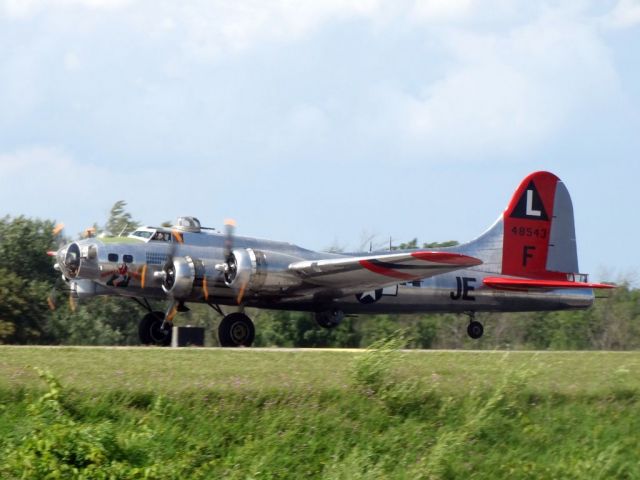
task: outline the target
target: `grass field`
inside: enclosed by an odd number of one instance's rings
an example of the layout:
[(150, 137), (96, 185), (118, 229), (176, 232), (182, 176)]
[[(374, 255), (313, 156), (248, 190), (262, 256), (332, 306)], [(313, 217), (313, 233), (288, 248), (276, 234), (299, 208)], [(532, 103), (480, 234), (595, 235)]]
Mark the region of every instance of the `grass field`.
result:
[(0, 478), (42, 478), (52, 473), (64, 478), (446, 478), (640, 478), (640, 353), (582, 352), (460, 352), (449, 351), (401, 352), (391, 343), (370, 352), (193, 349), (56, 348), (0, 347)]

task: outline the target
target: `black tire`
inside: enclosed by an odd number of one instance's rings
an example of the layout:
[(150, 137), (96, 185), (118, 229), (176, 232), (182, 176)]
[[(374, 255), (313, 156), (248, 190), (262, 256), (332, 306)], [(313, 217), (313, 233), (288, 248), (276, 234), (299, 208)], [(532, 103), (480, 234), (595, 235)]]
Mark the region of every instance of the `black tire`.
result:
[(478, 339), (482, 337), (483, 335), (483, 326), (480, 322), (476, 321), (471, 321), (468, 326), (467, 329), (468, 336), (472, 338), (473, 339)]
[(332, 320), (326, 316), (320, 316), (316, 317), (316, 319), (317, 324), (322, 328), (327, 329), (332, 329), (338, 326), (340, 324), (339, 323)]
[(318, 312), (315, 313), (315, 319), (317, 324), (321, 327), (325, 329), (332, 329), (336, 327), (341, 324), (344, 314), (341, 310), (333, 309), (335, 310), (330, 310)]
[(223, 318), (218, 328), (218, 335), (220, 346), (225, 347), (241, 347), (239, 346), (249, 347), (253, 343), (255, 336), (255, 328), (253, 323), (247, 315), (239, 312), (235, 312), (228, 315)]
[(145, 345), (167, 346), (171, 344), (172, 330), (168, 325), (165, 326), (166, 330), (161, 330), (161, 326), (164, 319), (164, 313), (156, 311), (146, 314), (140, 321), (138, 330), (140, 342)]

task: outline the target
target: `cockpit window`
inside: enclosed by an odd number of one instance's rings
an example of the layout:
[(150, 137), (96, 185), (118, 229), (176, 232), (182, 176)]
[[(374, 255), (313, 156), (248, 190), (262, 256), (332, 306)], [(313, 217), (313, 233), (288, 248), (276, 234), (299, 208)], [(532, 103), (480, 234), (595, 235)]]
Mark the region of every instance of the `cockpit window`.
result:
[(133, 236), (142, 238), (147, 239), (151, 236), (153, 232), (147, 231), (138, 230), (138, 231), (133, 232), (132, 235)]
[(151, 239), (153, 241), (171, 241), (171, 234), (168, 232), (156, 232)]

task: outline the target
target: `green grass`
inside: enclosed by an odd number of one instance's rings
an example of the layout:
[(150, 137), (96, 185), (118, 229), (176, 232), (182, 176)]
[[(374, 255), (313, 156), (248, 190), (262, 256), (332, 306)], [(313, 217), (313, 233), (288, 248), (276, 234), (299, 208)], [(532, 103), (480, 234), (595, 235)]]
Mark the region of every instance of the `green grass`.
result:
[[(208, 350), (0, 347), (0, 478), (41, 478), (55, 472), (65, 478), (422, 478), (640, 478), (640, 400), (640, 353), (580, 352), (397, 352), (391, 343), (372, 352)], [(37, 372), (34, 366), (52, 373), (52, 377)]]

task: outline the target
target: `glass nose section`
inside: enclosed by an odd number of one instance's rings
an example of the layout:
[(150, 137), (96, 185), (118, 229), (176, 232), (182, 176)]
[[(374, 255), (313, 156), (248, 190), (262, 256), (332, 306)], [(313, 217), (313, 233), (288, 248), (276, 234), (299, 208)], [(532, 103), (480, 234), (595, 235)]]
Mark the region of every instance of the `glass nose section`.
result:
[(80, 265), (80, 249), (77, 243), (71, 243), (67, 249), (64, 260), (63, 264), (63, 268), (66, 275), (70, 278), (74, 278), (77, 276)]

